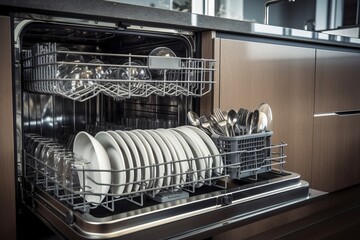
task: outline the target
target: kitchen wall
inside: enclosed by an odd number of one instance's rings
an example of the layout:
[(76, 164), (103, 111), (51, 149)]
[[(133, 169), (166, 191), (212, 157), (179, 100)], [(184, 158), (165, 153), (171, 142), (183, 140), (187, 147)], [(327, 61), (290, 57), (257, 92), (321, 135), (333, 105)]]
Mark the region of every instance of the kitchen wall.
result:
[(359, 26), (360, 22), (360, 0), (316, 0), (316, 30), (320, 31), (324, 30), (335, 29), (353, 26)]
[[(274, 25), (298, 29), (313, 30), (319, 31), (354, 25), (359, 25), (360, 11), (360, 7), (359, 0), (292, 0), (294, 1), (284, 0), (273, 4), (269, 8), (269, 24)], [(264, 4), (269, 0), (176, 0), (103, 0), (144, 6), (158, 8), (194, 13), (253, 22), (260, 23), (264, 23)]]

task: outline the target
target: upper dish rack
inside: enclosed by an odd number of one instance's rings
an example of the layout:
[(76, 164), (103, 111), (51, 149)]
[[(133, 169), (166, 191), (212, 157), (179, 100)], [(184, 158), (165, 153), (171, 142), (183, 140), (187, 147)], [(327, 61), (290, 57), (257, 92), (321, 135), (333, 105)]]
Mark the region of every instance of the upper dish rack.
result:
[(85, 101), (101, 93), (115, 98), (122, 99), (134, 97), (147, 97), (151, 95), (170, 96), (195, 96), (199, 97), (211, 91), (213, 82), (214, 60), (206, 59), (171, 57), (144, 55), (120, 54), (76, 51), (72, 51), (55, 43), (38, 44), (34, 45), (32, 49), (23, 51), (23, 63), (24, 89), (34, 92), (60, 95), (78, 101)]

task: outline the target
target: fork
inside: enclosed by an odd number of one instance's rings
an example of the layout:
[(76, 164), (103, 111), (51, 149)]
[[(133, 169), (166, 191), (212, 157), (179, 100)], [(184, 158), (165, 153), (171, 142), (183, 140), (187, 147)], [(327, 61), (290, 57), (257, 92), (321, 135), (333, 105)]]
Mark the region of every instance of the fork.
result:
[(214, 112), (215, 115), (218, 123), (222, 128), (223, 130), (224, 128), (224, 131), (226, 135), (226, 136), (230, 136), (228, 130), (228, 123), (223, 114), (221, 110), (219, 109), (215, 109)]

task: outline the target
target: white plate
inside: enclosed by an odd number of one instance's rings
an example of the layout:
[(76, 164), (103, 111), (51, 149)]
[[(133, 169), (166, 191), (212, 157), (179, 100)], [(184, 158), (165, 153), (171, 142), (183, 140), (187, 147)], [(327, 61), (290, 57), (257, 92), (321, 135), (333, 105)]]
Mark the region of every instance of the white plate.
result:
[(156, 130), (151, 130), (160, 137), (164, 142), (168, 148), (172, 156), (172, 159), (173, 161), (171, 165), (172, 166), (172, 170), (171, 172), (173, 176), (172, 179), (172, 185), (180, 185), (181, 181), (181, 169), (180, 165), (178, 161), (179, 159), (175, 150), (172, 144), (164, 134), (160, 131)]
[(121, 186), (112, 186), (110, 187), (110, 191), (115, 194), (121, 195), (123, 192), (125, 187), (126, 179), (125, 164), (123, 156), (121, 151), (117, 143), (114, 139), (109, 133), (101, 131), (95, 135), (95, 139), (98, 140), (105, 150), (108, 155), (110, 161), (111, 169), (116, 171), (111, 173), (112, 184), (116, 184)]
[[(211, 156), (211, 154), (207, 146), (200, 136), (197, 133), (190, 129), (185, 126), (181, 126), (177, 128), (183, 129), (194, 139), (196, 143), (199, 147), (203, 154), (203, 156)], [(208, 178), (212, 176), (212, 173), (211, 168), (213, 165), (213, 159), (210, 157), (204, 159), (206, 166), (207, 171), (206, 172), (207, 176), (206, 177)]]
[(156, 194), (161, 190), (159, 189), (163, 186), (165, 171), (164, 160), (162, 152), (159, 146), (156, 142), (154, 138), (147, 132), (143, 130), (137, 130), (147, 141), (151, 147), (155, 156), (156, 172), (156, 179), (154, 188), (159, 188), (155, 190), (155, 194)]
[[(209, 170), (207, 170), (207, 164), (208, 160), (204, 160), (206, 156), (210, 155), (210, 153), (203, 150), (202, 148), (204, 148), (201, 144), (200, 140), (202, 141), (201, 138), (192, 131), (190, 129), (186, 128), (176, 127), (178, 128), (174, 128), (174, 130), (181, 134), (188, 143), (195, 157), (195, 158), (199, 158), (201, 159), (196, 159), (197, 168), (198, 172), (198, 179), (201, 180), (205, 179), (207, 177)], [(199, 183), (200, 187), (204, 181), (200, 181)], [(205, 143), (201, 143), (206, 147)], [(199, 144), (200, 141), (200, 146)], [(208, 152), (207, 148), (206, 149)]]
[[(181, 144), (177, 138), (167, 129), (156, 129), (159, 131), (163, 133), (166, 138), (171, 142), (177, 154), (178, 158), (178, 160), (186, 160), (188, 159), (186, 154)], [(180, 169), (181, 167), (180, 172), (182, 173), (181, 178), (181, 187), (186, 181), (186, 172), (188, 172), (190, 167), (187, 161), (179, 161)]]
[(146, 134), (147, 132), (155, 141), (161, 150), (164, 161), (164, 170), (165, 170), (164, 174), (163, 183), (163, 187), (166, 187), (170, 185), (171, 183), (171, 170), (172, 156), (169, 149), (162, 139), (157, 134), (152, 131), (154, 130), (146, 130)]
[(118, 130), (116, 131), (115, 131), (125, 142), (129, 149), (131, 154), (131, 158), (133, 161), (134, 168), (136, 168), (134, 171), (135, 174), (134, 179), (136, 183), (133, 183), (133, 187), (132, 191), (134, 192), (138, 191), (140, 187), (141, 177), (142, 176), (141, 169), (138, 167), (141, 167), (141, 163), (139, 154), (137, 149), (133, 141), (125, 132)]
[(157, 171), (155, 165), (155, 159), (153, 151), (149, 143), (148, 142), (141, 133), (136, 130), (132, 130), (131, 133), (134, 133), (140, 140), (144, 146), (146, 150), (147, 154), (148, 162), (147, 168), (150, 172), (150, 179), (149, 184), (148, 188), (153, 188), (155, 184), (155, 180), (157, 173)]
[[(111, 170), (110, 162), (107, 154), (105, 150), (101, 144), (93, 137), (89, 134), (82, 131), (77, 134), (74, 141), (73, 152), (79, 157), (84, 158), (84, 164), (79, 163), (84, 170), (85, 176), (83, 176), (83, 171), (78, 171), (78, 175), (80, 183), (81, 188), (85, 191), (90, 191), (94, 193), (107, 194), (110, 188), (111, 180), (111, 173), (102, 171), (86, 171), (88, 169), (107, 170)], [(106, 195), (96, 195), (86, 194), (85, 199), (86, 201), (98, 204), (101, 203), (105, 196)], [(102, 185), (96, 184), (95, 182), (101, 183)], [(90, 177), (94, 181), (89, 180)]]
[(132, 182), (134, 181), (134, 177), (133, 162), (130, 151), (127, 145), (123, 139), (114, 131), (107, 131), (114, 139), (117, 143), (122, 153), (124, 159), (126, 172), (126, 183), (124, 191), (124, 193), (130, 193), (132, 190), (132, 186), (133, 188)]
[(129, 131), (125, 131), (126, 134), (132, 139), (136, 146), (138, 150), (140, 158), (142, 169), (141, 167), (142, 176), (142, 180), (143, 180), (142, 184), (144, 184), (145, 189), (147, 189), (151, 187), (150, 184), (150, 180), (149, 180), (151, 177), (150, 170), (149, 165), (150, 167), (149, 161), (149, 157), (147, 153), (147, 151), (144, 145), (140, 139), (133, 133)]
[(179, 133), (172, 129), (166, 129), (170, 132), (175, 136), (180, 143), (188, 159), (189, 171), (193, 172), (188, 176), (190, 176), (190, 180), (195, 182), (196, 183), (198, 179), (197, 175), (197, 171), (196, 162), (194, 159), (194, 156), (192, 151), (190, 147), (186, 141)]
[[(212, 139), (204, 132), (200, 129), (193, 126), (183, 126), (192, 130), (200, 136), (207, 146), (209, 150), (212, 155), (218, 155), (220, 154), (218, 149)], [(217, 156), (213, 158), (213, 163), (212, 167), (214, 168), (213, 170), (213, 174), (218, 175), (222, 175), (223, 171), (223, 165), (224, 167), (223, 161), (221, 156)]]

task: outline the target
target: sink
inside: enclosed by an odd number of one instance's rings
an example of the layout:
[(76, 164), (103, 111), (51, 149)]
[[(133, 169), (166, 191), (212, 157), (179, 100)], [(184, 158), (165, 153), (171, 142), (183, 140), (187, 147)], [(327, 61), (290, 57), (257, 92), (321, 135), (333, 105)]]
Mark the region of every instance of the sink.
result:
[(349, 37), (354, 38), (359, 38), (360, 36), (360, 27), (356, 26), (357, 27), (349, 27), (336, 29), (326, 30), (321, 32), (324, 33), (334, 35)]

